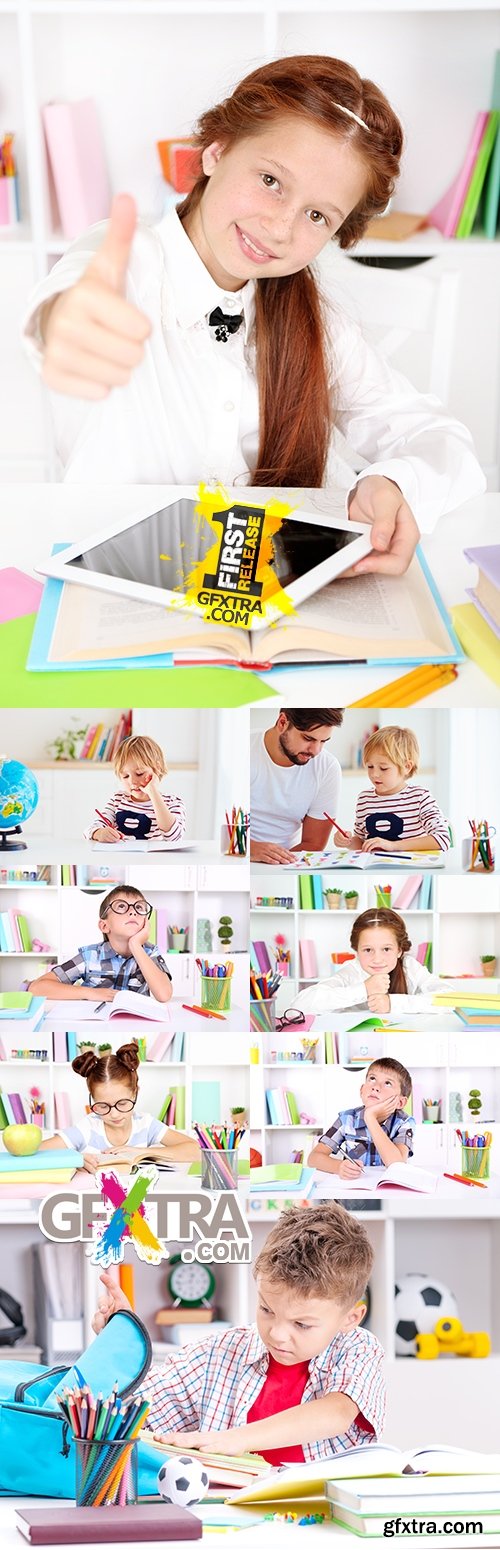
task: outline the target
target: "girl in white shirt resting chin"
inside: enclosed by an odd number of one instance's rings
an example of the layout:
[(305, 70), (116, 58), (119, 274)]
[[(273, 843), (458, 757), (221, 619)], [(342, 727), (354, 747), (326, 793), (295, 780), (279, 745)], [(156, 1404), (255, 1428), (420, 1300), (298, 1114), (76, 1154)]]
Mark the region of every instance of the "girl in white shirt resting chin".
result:
[[(433, 995), (442, 985), (440, 979), (429, 972), (410, 952), (411, 945), (403, 918), (392, 909), (368, 909), (355, 919), (349, 941), (357, 958), (348, 962), (330, 979), (321, 981), (299, 993), (292, 1006), (317, 1014), (332, 1010), (341, 1011), (356, 1007), (367, 1007), (374, 1014), (384, 1016), (391, 1012), (406, 1010), (409, 1014), (435, 1012), (440, 1010), (433, 1006)], [(408, 997), (412, 998), (412, 1006), (408, 1007)]]
[[(137, 223), (134, 202), (127, 194), (115, 198), (109, 223), (80, 238), (36, 290), (26, 328), (28, 348), (51, 391), (58, 450), (66, 479), (74, 482), (191, 484), (202, 480), (260, 487), (346, 487), (350, 519), (371, 524), (372, 553), (357, 563), (356, 570), (403, 574), (422, 530), (431, 529), (439, 515), (485, 489), (468, 430), (448, 416), (434, 397), (421, 395), (366, 342), (357, 324), (342, 312), (334, 296), (322, 295), (313, 263), (332, 240), (345, 250), (358, 243), (371, 219), (385, 209), (397, 181), (403, 144), (402, 126), (379, 88), (345, 63), (326, 56), (306, 55), (270, 61), (245, 78), (225, 101), (202, 113), (196, 132), (201, 171), (192, 192), (155, 227)], [(368, 464), (358, 476), (339, 456), (334, 432), (346, 437), (350, 456)]]

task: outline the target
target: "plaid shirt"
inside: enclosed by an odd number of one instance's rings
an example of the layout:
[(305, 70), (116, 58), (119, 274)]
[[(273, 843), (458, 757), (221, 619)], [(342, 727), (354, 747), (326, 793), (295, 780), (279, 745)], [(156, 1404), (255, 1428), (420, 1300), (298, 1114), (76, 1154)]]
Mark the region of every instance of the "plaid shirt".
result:
[[(165, 1432), (199, 1430), (222, 1430), (245, 1425), (248, 1413), (263, 1387), (267, 1374), (269, 1354), (255, 1326), (229, 1329), (218, 1337), (174, 1350), (163, 1367), (153, 1366), (140, 1392), (151, 1404), (147, 1427)], [(382, 1431), (385, 1414), (385, 1386), (381, 1370), (383, 1351), (378, 1339), (364, 1329), (357, 1328), (347, 1334), (339, 1333), (323, 1352), (311, 1359), (302, 1403), (335, 1392), (345, 1393), (359, 1406), (359, 1413), (347, 1431), (339, 1436), (303, 1444), (304, 1460), (327, 1459), (350, 1448), (375, 1441)]]
[[(63, 964), (53, 966), (52, 971), (61, 983), (72, 984), (82, 983), (88, 986), (129, 990), (144, 994), (149, 994), (149, 989), (142, 973), (133, 956), (125, 957), (115, 952), (107, 940), (100, 943), (79, 947), (77, 953)], [(163, 958), (155, 945), (147, 942), (143, 946), (146, 953), (165, 974), (171, 979), (169, 971)]]
[[(341, 1111), (328, 1131), (319, 1138), (320, 1142), (328, 1147), (335, 1156), (343, 1145), (347, 1153), (365, 1166), (383, 1166), (382, 1160), (371, 1137), (364, 1119), (364, 1107), (361, 1106)], [(415, 1122), (412, 1116), (401, 1110), (397, 1110), (382, 1124), (382, 1128), (390, 1140), (403, 1143), (408, 1149), (409, 1155), (413, 1155), (413, 1142)]]

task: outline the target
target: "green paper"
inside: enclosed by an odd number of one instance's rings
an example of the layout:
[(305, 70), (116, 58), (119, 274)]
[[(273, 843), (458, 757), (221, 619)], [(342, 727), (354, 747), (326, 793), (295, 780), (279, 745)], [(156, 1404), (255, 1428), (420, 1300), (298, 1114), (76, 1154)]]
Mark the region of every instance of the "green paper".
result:
[(4, 707), (73, 708), (99, 704), (115, 709), (123, 708), (124, 699), (136, 708), (197, 708), (233, 708), (276, 696), (276, 691), (257, 674), (246, 670), (201, 667), (143, 670), (138, 669), (48, 673), (27, 673), (25, 666), (35, 621), (34, 614), (0, 624), (0, 702)]
[(385, 1027), (384, 1021), (378, 1017), (374, 1016), (365, 1019), (349, 1028), (347, 1032), (352, 1033), (372, 1029), (379, 1029)]
[(29, 1010), (33, 997), (32, 992), (4, 992), (0, 994), (0, 1010)]

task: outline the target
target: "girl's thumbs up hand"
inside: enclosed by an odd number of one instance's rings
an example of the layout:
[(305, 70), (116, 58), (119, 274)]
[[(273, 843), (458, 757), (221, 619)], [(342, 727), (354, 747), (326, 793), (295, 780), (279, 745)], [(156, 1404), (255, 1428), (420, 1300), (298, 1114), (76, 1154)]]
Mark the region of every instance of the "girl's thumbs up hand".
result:
[(129, 195), (122, 194), (114, 198), (107, 230), (102, 245), (90, 262), (80, 280), (48, 302), (41, 312), (41, 328), (45, 349), (42, 376), (47, 385), (56, 391), (84, 399), (98, 400), (107, 396), (111, 388), (127, 384), (134, 369), (142, 361), (145, 341), (150, 333), (150, 321), (137, 308), (125, 299), (126, 278), (137, 219), (135, 203)]

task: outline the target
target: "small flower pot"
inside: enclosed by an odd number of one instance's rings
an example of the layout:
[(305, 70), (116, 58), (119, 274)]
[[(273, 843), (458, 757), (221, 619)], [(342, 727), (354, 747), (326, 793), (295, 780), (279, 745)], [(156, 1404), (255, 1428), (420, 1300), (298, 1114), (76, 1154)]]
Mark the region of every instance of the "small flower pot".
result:
[(353, 911), (357, 909), (360, 895), (356, 894), (353, 896), (344, 895), (346, 909)]
[(342, 894), (327, 893), (325, 894), (327, 905), (330, 910), (335, 910), (340, 908)]
[(492, 978), (496, 975), (497, 960), (495, 957), (494, 959), (481, 963), (481, 968), (483, 977)]

